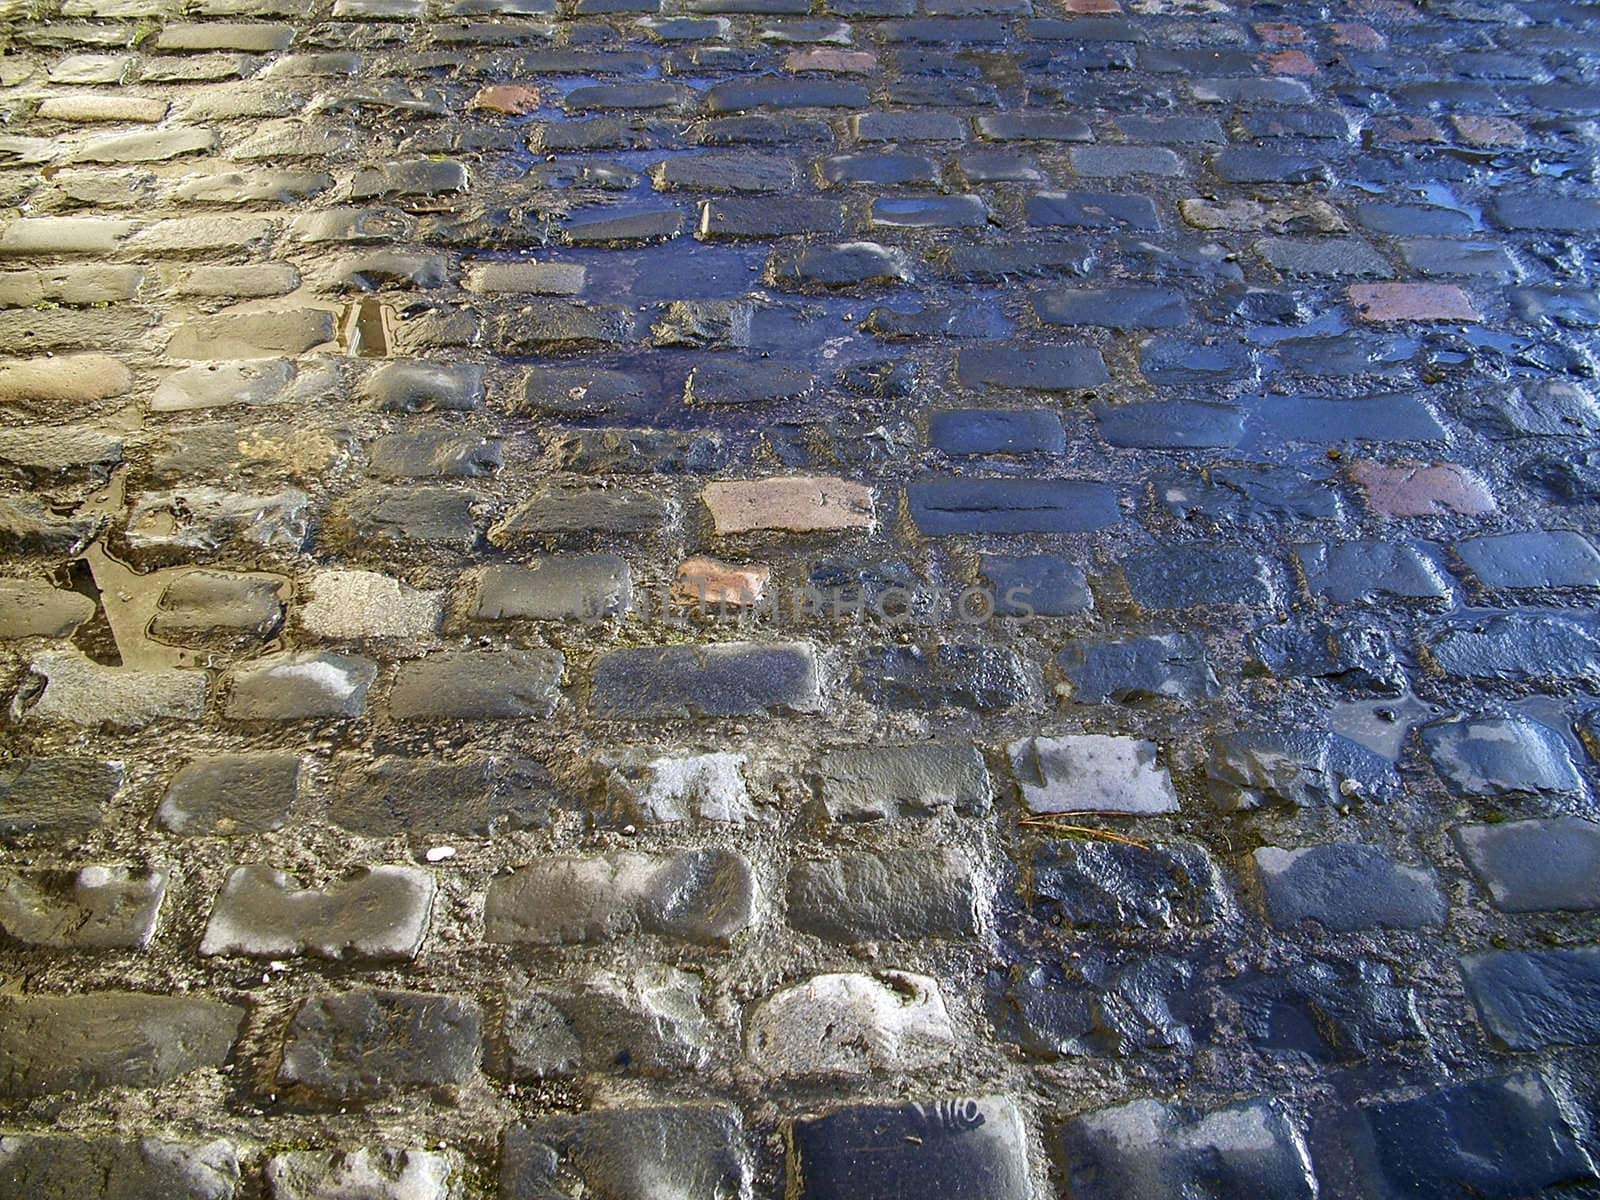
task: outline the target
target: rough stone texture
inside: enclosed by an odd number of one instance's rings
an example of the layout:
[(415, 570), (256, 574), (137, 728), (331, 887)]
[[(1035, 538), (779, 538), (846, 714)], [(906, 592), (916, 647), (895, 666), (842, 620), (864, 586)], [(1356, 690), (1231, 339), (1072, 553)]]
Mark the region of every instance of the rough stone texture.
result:
[(617, 1070), (662, 1076), (706, 1067), (720, 1048), (720, 1033), (702, 1009), (702, 980), (692, 973), (665, 966), (651, 966), (628, 975), (597, 972), (570, 986), (534, 989), (509, 995), (495, 1043), (498, 1073), (520, 1079), (570, 1076), (582, 1072)]
[(664, 1107), (624, 1107), (595, 1110), (578, 1115), (546, 1117), (507, 1128), (501, 1155), (500, 1195), (566, 1197), (593, 1195), (643, 1198), (653, 1194), (743, 1197), (750, 1195), (751, 1170), (742, 1122), (736, 1109), (711, 1105), (684, 1105)]
[(408, 867), (376, 866), (319, 889), (304, 887), (288, 874), (255, 864), (232, 869), (215, 905), (200, 945), (200, 954), (266, 957), (307, 954), (330, 959), (406, 960), (416, 955), (429, 926), (436, 885), (430, 872)]
[(901, 940), (922, 937), (953, 937), (971, 933), (976, 927), (977, 882), (970, 857), (954, 849), (938, 850), (892, 850), (879, 854), (852, 852), (818, 862), (798, 862), (790, 869), (787, 886), (788, 920), (796, 928), (829, 940), (852, 942), (879, 938)]
[(602, 858), (549, 859), (495, 880), (489, 887), (485, 910), (485, 938), (493, 943), (559, 944), (604, 941), (640, 931), (680, 941), (724, 946), (757, 919), (758, 891), (747, 860), (722, 848), (684, 851), (670, 857), (652, 857), (631, 853)]
[(440, 591), (416, 591), (400, 581), (369, 571), (322, 571), (312, 576), (306, 585), (307, 597), (297, 610), (301, 627), (312, 636), (325, 639), (396, 638), (419, 638), (433, 631), (440, 619)]
[(79, 996), (18, 995), (0, 999), (0, 1093), (14, 1100), (60, 1092), (88, 1093), (110, 1086), (153, 1088), (200, 1070), (220, 1067), (228, 1059), (246, 1016), (245, 1009), (209, 999), (147, 995), (125, 992), (103, 992)]
[(542, 650), (481, 651), (440, 651), (418, 660), (400, 665), (388, 701), (389, 714), (400, 720), (473, 719), (512, 719), (549, 716), (558, 701), (564, 658), (558, 651)]
[(985, 762), (976, 748), (957, 744), (936, 743), (923, 745), (861, 747), (834, 751), (823, 756), (815, 769), (817, 794), (830, 820), (845, 822), (895, 819), (899, 816), (922, 816), (950, 809), (963, 815), (980, 815), (990, 810), (991, 782)]
[[(1596, 381), (1600, 11), (1564, 0), (1336, 0), (1313, 6), (1131, 0), (0, 0), (0, 994), (88, 1001), (119, 993), (252, 1007), (236, 1053), (145, 1091), (106, 1079), (8, 1102), (0, 1138), (27, 1168), (5, 1195), (354, 1200), (612, 1200), (1297, 1195), (1343, 1200), (1589, 1193), (1597, 1064), (1587, 990), (1532, 957), (1592, 950), (1600, 711), (1600, 409)], [(307, 1002), (377, 993), (435, 998), (422, 1009), (482, 1013), (446, 1058), (482, 1066), (402, 1084), (377, 1051), (415, 1062), (432, 1037), (372, 1021), (350, 1100), (278, 1079), (290, 1026)], [(1064, 1151), (1064, 1126), (1136, 1104), (1160, 1107), (1149, 1132), (1086, 1171)], [(912, 994), (943, 997), (950, 1033), (914, 1051), (894, 1040)], [(1513, 979), (1476, 1018), (1459, 960), (1487, 955), (1479, 976)], [(785, 1049), (752, 1055), (752, 1021), (783, 1010)], [(1258, 871), (1253, 852), (1293, 847), (1286, 872)], [(108, 1059), (146, 1043), (104, 1022)], [(82, 1039), (29, 1034), (43, 1058)]]
[(449, 1200), (456, 1168), (448, 1155), (422, 1149), (362, 1148), (346, 1152), (302, 1150), (276, 1154), (266, 1164), (264, 1173), (272, 1200), (333, 1200), (342, 1196), (356, 1200)]
[(226, 1141), (186, 1142), (148, 1137), (135, 1140), (75, 1135), (0, 1135), (0, 1183), (10, 1195), (48, 1200), (131, 1200), (157, 1196), (174, 1200), (232, 1200), (242, 1175), (234, 1146)]
[(649, 824), (683, 822), (693, 819), (739, 824), (755, 815), (743, 771), (748, 758), (743, 754), (721, 753), (686, 756), (646, 756), (637, 752), (601, 755), (597, 764), (603, 772), (606, 797), (620, 821), (634, 820)]
[(957, 1043), (937, 982), (929, 977), (896, 972), (877, 974), (822, 974), (773, 994), (749, 1018), (747, 1040), (749, 1057), (765, 1074), (781, 1076), (825, 1076), (866, 1074), (877, 1071), (910, 1072), (932, 1068), (950, 1059)]
[(24, 758), (0, 765), (0, 835), (8, 839), (34, 834), (56, 839), (81, 837), (103, 822), (106, 807), (123, 785), (126, 773), (123, 762), (73, 757)]
[(1217, 737), (1205, 768), (1206, 791), (1219, 806), (1228, 810), (1246, 810), (1278, 805), (1301, 807), (1342, 806), (1362, 802), (1388, 802), (1399, 798), (1402, 792), (1400, 779), (1392, 764), (1372, 750), (1346, 737), (1323, 730), (1301, 729), (1280, 732), (1243, 732)]
[(537, 763), (514, 758), (484, 757), (449, 762), (386, 755), (360, 767), (348, 769), (340, 777), (327, 815), (337, 826), (365, 836), (457, 836), (482, 837), (508, 831), (544, 827), (550, 821), (551, 787), (547, 772)]
[(1344, 1193), (1393, 1198), (1418, 1194), (1494, 1196), (1508, 1200), (1564, 1185), (1594, 1182), (1596, 1168), (1546, 1079), (1536, 1073), (1476, 1079), (1409, 1098), (1364, 1104), (1342, 1121), (1341, 1135), (1328, 1152), (1316, 1152), (1321, 1174), (1337, 1171), (1347, 1182)]
[(442, 1088), (467, 1083), (477, 1071), (482, 1017), (476, 1004), (453, 997), (409, 992), (363, 990), (307, 999), (298, 1009), (288, 1027), (278, 1081), (328, 1101), (349, 1102), (384, 1098), (395, 1088), (426, 1087)]
[(167, 875), (160, 871), (138, 871), (125, 867), (87, 866), (75, 872), (55, 871), (6, 872), (0, 875), (0, 931), (24, 944), (71, 949), (137, 949), (145, 947), (153, 935), (167, 884)]
[(136, 729), (163, 721), (196, 720), (203, 715), (208, 688), (203, 672), (182, 670), (144, 670), (101, 666), (75, 650), (46, 653), (33, 661), (32, 669), (45, 680), (43, 691), (27, 711), (31, 719), (89, 726), (103, 724)]
[(1592, 1044), (1600, 1041), (1600, 949), (1590, 948), (1573, 950), (1535, 951), (1494, 951), (1463, 957), (1462, 968), (1469, 993), (1483, 1023), (1496, 1038), (1514, 1050), (1536, 1049), (1550, 1045)]
[(1033, 860), (1032, 906), (1051, 922), (1075, 928), (1122, 929), (1196, 927), (1213, 923), (1230, 914), (1232, 906), (1220, 873), (1203, 848), (1192, 844), (1128, 845), (1118, 843), (1058, 841), (1041, 848)]
[(708, 485), (702, 495), (718, 536), (768, 530), (807, 532), (871, 528), (874, 522), (871, 488), (863, 485), (819, 477), (791, 477), (744, 483), (720, 483)]
[(712, 645), (618, 650), (605, 655), (595, 667), (593, 705), (600, 714), (613, 717), (655, 719), (679, 716), (729, 716), (752, 715), (774, 710), (811, 711), (819, 704), (818, 670), (812, 646), (804, 643), (734, 643)]

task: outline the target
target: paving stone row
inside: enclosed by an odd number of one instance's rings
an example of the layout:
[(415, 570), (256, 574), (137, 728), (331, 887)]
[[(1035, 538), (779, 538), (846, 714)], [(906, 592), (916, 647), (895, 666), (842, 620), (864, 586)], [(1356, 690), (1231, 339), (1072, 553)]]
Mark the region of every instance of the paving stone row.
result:
[(1295, 3), (1151, 0), (31, 0), (0, 6), (0, 912), (0, 1197), (412, 1200), (705, 1197), (808, 1200), (1599, 1195), (1600, 869), (1600, 404), (1594, 395), (1596, 14), (1563, 0)]

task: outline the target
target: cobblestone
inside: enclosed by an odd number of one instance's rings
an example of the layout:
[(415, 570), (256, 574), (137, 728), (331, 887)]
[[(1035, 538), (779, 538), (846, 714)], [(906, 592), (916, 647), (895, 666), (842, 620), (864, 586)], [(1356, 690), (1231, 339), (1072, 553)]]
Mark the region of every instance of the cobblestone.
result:
[(0, 679), (8, 725), (0, 772), (3, 1195), (307, 1200), (845, 1196), (1527, 1196), (1593, 1190), (1594, 994), (1600, 421), (1593, 376), (1597, 18), (1584, 5), (1337, 0), (1317, 10), (1197, 0), (354, 0), (43, 0), (6, 9), (0, 111)]

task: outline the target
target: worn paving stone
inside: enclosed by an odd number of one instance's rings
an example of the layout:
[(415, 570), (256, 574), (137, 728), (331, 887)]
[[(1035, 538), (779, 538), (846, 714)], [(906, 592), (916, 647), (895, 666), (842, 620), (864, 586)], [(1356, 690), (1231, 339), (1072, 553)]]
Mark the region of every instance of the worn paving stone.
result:
[(1275, 677), (1323, 679), (1357, 690), (1396, 694), (1404, 690), (1405, 676), (1392, 635), (1374, 625), (1317, 622), (1304, 625), (1265, 625), (1252, 633), (1249, 644), (1252, 662), (1246, 667)]
[(223, 713), (232, 719), (248, 721), (357, 717), (365, 711), (367, 693), (377, 676), (376, 664), (362, 657), (326, 652), (280, 652), (255, 659), (232, 670)]
[(611, 616), (626, 612), (631, 605), (632, 579), (627, 561), (616, 555), (559, 555), (534, 559), (522, 566), (498, 565), (487, 567), (479, 577), (471, 614), (479, 620), (555, 620)]
[(103, 821), (106, 808), (123, 786), (127, 771), (123, 761), (102, 761), (89, 757), (19, 757), (0, 766), (0, 836), (10, 839), (35, 834), (56, 838), (78, 838), (92, 830)]
[[(1600, 103), (1583, 6), (1357, 0), (1336, 11), (1247, 10), (1212, 0), (439, 0), (336, 0), (316, 13), (271, 0), (64, 0), (7, 15), (0, 183), (0, 681), (10, 722), (0, 775), (5, 973), (15, 994), (122, 986), (182, 998), (259, 1002), (239, 1051), (144, 1100), (112, 1083), (13, 1104), (0, 1151), (27, 1141), (29, 1195), (419, 1197), (1031, 1195), (1315, 1193), (1330, 1200), (1585, 1190), (1593, 1162), (1568, 1149), (1594, 1074), (1567, 984), (1531, 983), (1522, 1051), (1478, 1019), (1437, 947), (1446, 896), (1455, 953), (1512, 965), (1586, 948), (1600, 644), (1592, 512), (1600, 494), (1600, 410), (1590, 376), (1600, 300), (1587, 274), (1600, 217), (1586, 173)], [(367, 1022), (321, 1094), (276, 1078), (300, 1006), (375, 990), (481, 1013), (454, 1080), (385, 1074), (428, 1037)], [(1252, 850), (1303, 847), (1321, 882), (1289, 893), (1335, 923), (1277, 926)], [(1086, 1171), (1066, 1150), (1065, 1127), (1135, 1106), (1151, 1125)], [(1538, 1059), (1552, 1082), (1493, 1083), (1505, 1052)], [(844, 1105), (859, 1118), (803, 1147), (791, 1132)], [(1421, 1105), (1382, 1138), (1364, 1114)]]
[(1468, 797), (1574, 794), (1585, 790), (1582, 777), (1561, 735), (1547, 725), (1522, 717), (1480, 717), (1427, 725), (1421, 733), (1424, 750), (1448, 788), (1455, 794)]
[(1115, 524), (1122, 519), (1116, 490), (1108, 484), (1081, 480), (1052, 480), (997, 478), (948, 477), (917, 480), (907, 486), (907, 500), (912, 520), (922, 532), (935, 536), (971, 533), (1062, 533), (1092, 530)]
[(1468, 990), (1481, 1021), (1498, 1040), (1513, 1049), (1536, 1049), (1551, 1045), (1592, 1044), (1600, 1040), (1600, 1008), (1595, 1003), (1600, 994), (1600, 949), (1585, 948), (1570, 950), (1514, 951), (1498, 950), (1464, 956), (1460, 962)]
[(1153, 814), (1178, 811), (1179, 804), (1167, 768), (1157, 763), (1158, 747), (1150, 741), (1096, 734), (1052, 737), (1032, 737), (1010, 743), (1008, 752), (1024, 805), (1035, 814), (1088, 811), (1112, 813)]
[(1589, 621), (1554, 613), (1480, 611), (1442, 620), (1428, 631), (1424, 642), (1431, 657), (1447, 675), (1479, 680), (1525, 680), (1543, 677), (1570, 679), (1591, 677), (1600, 667), (1600, 635)]
[(735, 1108), (710, 1104), (685, 1104), (668, 1106), (602, 1108), (575, 1115), (543, 1117), (507, 1128), (501, 1154), (500, 1195), (572, 1198), (584, 1195), (646, 1196), (663, 1190), (680, 1195), (750, 1195), (752, 1173), (741, 1116)]
[(954, 743), (935, 742), (921, 745), (867, 746), (835, 750), (823, 755), (814, 769), (817, 795), (830, 820), (841, 822), (888, 820), (903, 816), (922, 816), (948, 810), (965, 815), (981, 815), (991, 806), (991, 781), (984, 759), (975, 747)]
[(700, 495), (712, 518), (714, 530), (719, 536), (761, 531), (826, 532), (873, 528), (875, 521), (872, 489), (866, 485), (829, 477), (791, 476), (758, 481), (710, 483)]
[(1259, 1097), (1213, 1111), (1143, 1099), (1074, 1117), (1061, 1128), (1059, 1139), (1065, 1179), (1073, 1195), (1096, 1200), (1122, 1200), (1134, 1197), (1175, 1200), (1198, 1194), (1251, 1194), (1308, 1200), (1318, 1194), (1307, 1149), (1301, 1133), (1280, 1104)]
[(776, 711), (813, 712), (822, 700), (814, 648), (806, 643), (729, 642), (712, 645), (618, 649), (605, 654), (595, 665), (591, 703), (599, 714), (611, 717), (654, 719), (691, 716), (743, 716)]
[(1379, 515), (1397, 518), (1453, 514), (1471, 516), (1492, 513), (1497, 507), (1488, 485), (1478, 476), (1458, 464), (1386, 463), (1364, 460), (1351, 465), (1350, 474), (1364, 494), (1368, 506)]
[(1389, 761), (1356, 741), (1325, 730), (1295, 729), (1282, 732), (1236, 732), (1216, 736), (1205, 769), (1205, 786), (1212, 800), (1225, 810), (1239, 811), (1281, 805), (1300, 807), (1342, 806), (1364, 802), (1384, 803), (1398, 799), (1402, 793), (1400, 777)]
[(489, 756), (450, 762), (385, 755), (362, 767), (348, 769), (339, 776), (327, 816), (341, 828), (366, 836), (490, 836), (499, 832), (545, 827), (550, 819), (552, 784), (543, 768), (529, 760)]
[(260, 865), (246, 865), (230, 871), (215, 904), (199, 947), (202, 956), (239, 955), (268, 958), (303, 954), (338, 960), (404, 961), (416, 956), (429, 927), (435, 884), (430, 872), (408, 867), (378, 866), (363, 870), (321, 888), (305, 887), (288, 874)]
[(748, 861), (733, 851), (715, 848), (682, 852), (666, 858), (629, 853), (603, 858), (549, 858), (492, 882), (485, 908), (485, 939), (496, 944), (563, 944), (605, 941), (638, 932), (690, 943), (725, 946), (757, 919), (757, 892)]
[(1194, 967), (1171, 955), (1144, 952), (1132, 957), (1095, 952), (1055, 963), (1020, 963), (1008, 970), (990, 972), (988, 1007), (1000, 1037), (1037, 1059), (1114, 1057), (1149, 1053), (1191, 1055), (1207, 1030), (1195, 1003)]
[(1308, 543), (1294, 548), (1312, 593), (1337, 603), (1372, 603), (1395, 599), (1444, 600), (1452, 594), (1449, 576), (1438, 561), (1438, 550), (1413, 543), (1360, 540), (1340, 543)]
[(211, 649), (227, 653), (236, 653), (257, 646), (279, 632), (283, 626), (288, 579), (274, 574), (249, 574), (201, 569), (180, 574), (162, 589), (156, 613), (148, 625), (149, 637), (168, 644)]
[(1197, 700), (1216, 694), (1220, 687), (1206, 659), (1205, 647), (1197, 638), (1176, 634), (1166, 634), (1115, 642), (1075, 642), (1057, 656), (1057, 664), (1071, 683), (1071, 698), (1078, 703), (1132, 703), (1151, 700)]
[(1447, 906), (1432, 870), (1399, 864), (1377, 845), (1331, 844), (1293, 850), (1270, 846), (1254, 851), (1252, 858), (1270, 919), (1276, 927), (1291, 928), (1303, 920), (1315, 920), (1334, 933), (1374, 928), (1413, 929), (1443, 926)]
[(1034, 306), (1040, 320), (1049, 325), (1099, 327), (1122, 330), (1180, 327), (1189, 324), (1190, 316), (1183, 294), (1173, 289), (1149, 287), (1085, 288), (1042, 293), (1035, 298)]
[(200, 1142), (183, 1142), (156, 1137), (125, 1140), (111, 1136), (9, 1134), (0, 1138), (0, 1181), (11, 1194), (46, 1200), (126, 1200), (139, 1196), (159, 1196), (179, 1200), (232, 1200), (242, 1176), (235, 1146), (222, 1139)]
[(45, 870), (13, 871), (0, 874), (0, 930), (19, 943), (65, 949), (144, 949), (154, 934), (167, 883), (166, 872), (115, 866), (88, 866), (75, 871)]
[(932, 1068), (950, 1059), (957, 1041), (936, 979), (896, 971), (878, 974), (822, 974), (780, 991), (763, 1001), (750, 1017), (747, 1036), (748, 1056), (763, 1073), (776, 1076), (816, 1076), (859, 1075), (879, 1071), (912, 1072)]
[(559, 1078), (583, 1072), (623, 1071), (658, 1077), (705, 1068), (720, 1049), (720, 1032), (702, 1008), (702, 979), (693, 973), (655, 964), (624, 974), (600, 972), (569, 985), (529, 989), (509, 996), (493, 1045), (497, 1057), (492, 1069), (515, 1079)]
[(1363, 958), (1350, 964), (1318, 960), (1295, 963), (1287, 969), (1239, 976), (1227, 982), (1222, 989), (1229, 1003), (1237, 1008), (1240, 1023), (1252, 1046), (1273, 1059), (1318, 1063), (1359, 1060), (1406, 1043), (1419, 1043), (1427, 1038), (1415, 991), (1397, 984), (1391, 967)]
[(347, 1151), (296, 1150), (275, 1154), (268, 1160), (263, 1172), (272, 1200), (320, 1200), (343, 1195), (382, 1200), (447, 1200), (458, 1174), (450, 1155), (419, 1148), (363, 1147)]
[(388, 713), (397, 720), (498, 720), (549, 717), (558, 702), (565, 660), (561, 652), (548, 650), (443, 650), (401, 665), (389, 694)]
[(788, 921), (796, 929), (830, 941), (855, 942), (881, 939), (896, 941), (924, 938), (950, 938), (970, 935), (976, 928), (977, 881), (970, 857), (956, 850), (906, 850), (880, 853), (852, 852), (821, 861), (797, 863), (790, 868), (787, 883)]
[(1596, 1178), (1596, 1167), (1545, 1078), (1535, 1073), (1477, 1079), (1423, 1093), (1415, 1098), (1371, 1102), (1360, 1106), (1348, 1121), (1340, 1155), (1318, 1155), (1335, 1169), (1348, 1171), (1352, 1183), (1385, 1200), (1409, 1194), (1473, 1194), (1508, 1198), (1536, 1193), (1546, 1188), (1590, 1182)]
[(1182, 609), (1205, 605), (1246, 605), (1263, 609), (1276, 606), (1281, 588), (1278, 570), (1269, 562), (1246, 551), (1219, 546), (1197, 545), (1158, 551), (1123, 560), (1120, 567), (1136, 603), (1153, 610)]
[(324, 639), (399, 638), (420, 638), (432, 632), (441, 620), (441, 591), (415, 590), (402, 582), (375, 572), (344, 570), (324, 570), (311, 575), (305, 584), (305, 598), (297, 609), (300, 627), (313, 636)]
[(1457, 544), (1455, 550), (1473, 574), (1485, 587), (1493, 589), (1532, 590), (1543, 588), (1590, 587), (1600, 585), (1600, 556), (1591, 541), (1578, 533), (1569, 531), (1535, 531), (1531, 532), (1480, 536)]
[(9, 640), (37, 637), (50, 638), (67, 637), (98, 611), (95, 602), (82, 594), (53, 586), (42, 579), (0, 579), (0, 639)]
[(480, 1050), (482, 1017), (477, 1004), (453, 996), (383, 990), (361, 990), (309, 998), (301, 1004), (288, 1025), (277, 1080), (283, 1086), (299, 1089), (321, 1100), (343, 1103), (360, 1102), (391, 1096), (395, 1089), (423, 1087), (441, 1089), (465, 1084), (476, 1074)]
[(218, 754), (190, 761), (173, 776), (155, 816), (158, 823), (172, 833), (193, 836), (234, 836), (269, 832), (284, 825), (299, 794), (302, 760), (293, 753)]
[(944, 643), (927, 650), (915, 645), (867, 646), (853, 676), (857, 686), (873, 701), (890, 708), (932, 709), (950, 707), (987, 711), (1030, 705), (1042, 688), (1037, 670), (1006, 647)]
[(1168, 929), (1211, 925), (1233, 911), (1221, 873), (1201, 846), (1183, 843), (1140, 845), (1062, 840), (1042, 845), (1034, 856), (1031, 907), (1052, 923), (1076, 929)]
[(12, 995), (0, 1003), (0, 1093), (13, 1100), (65, 1092), (91, 1094), (107, 1087), (155, 1088), (197, 1071), (220, 1068), (228, 1059), (246, 1018), (245, 1008), (201, 997), (173, 997), (125, 992), (98, 992), (79, 995)]
[(33, 659), (32, 670), (45, 681), (42, 692), (27, 711), (31, 719), (88, 726), (103, 725), (139, 729), (163, 721), (191, 721), (202, 717), (209, 689), (204, 672), (185, 670), (149, 670), (102, 666), (81, 653), (69, 650), (49, 652)]
[(603, 775), (607, 802), (619, 824), (634, 821), (651, 824), (675, 823), (696, 820), (741, 824), (755, 815), (745, 776), (747, 755), (727, 752), (693, 755), (650, 755), (638, 749), (618, 752), (604, 752), (596, 758), (596, 767)]
[(983, 554), (980, 558), (979, 580), (988, 590), (995, 616), (1021, 618), (1067, 616), (1089, 611), (1095, 603), (1083, 568), (1059, 556)]
[(1562, 910), (1583, 911), (1600, 907), (1600, 825), (1574, 816), (1490, 824), (1457, 826), (1453, 832), (1458, 848), (1496, 907), (1511, 912)]
[(1025, 1135), (1020, 1115), (1009, 1097), (988, 1096), (907, 1103), (848, 1106), (793, 1120), (789, 1128), (789, 1170), (791, 1180), (809, 1200), (886, 1200), (913, 1191), (935, 1190), (953, 1200), (1021, 1200), (1030, 1195)]

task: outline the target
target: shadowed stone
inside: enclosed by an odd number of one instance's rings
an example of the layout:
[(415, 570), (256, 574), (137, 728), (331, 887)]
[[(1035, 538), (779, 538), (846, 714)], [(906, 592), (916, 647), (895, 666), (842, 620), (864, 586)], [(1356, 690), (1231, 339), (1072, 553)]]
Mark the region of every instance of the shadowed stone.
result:
[(1447, 905), (1431, 870), (1397, 863), (1379, 846), (1352, 844), (1332, 844), (1292, 850), (1269, 846), (1255, 850), (1253, 860), (1272, 923), (1279, 928), (1291, 928), (1303, 920), (1316, 920), (1331, 931), (1344, 932), (1378, 927), (1413, 929), (1443, 926)]
[(129, 1141), (107, 1136), (13, 1134), (0, 1137), (0, 1181), (10, 1194), (30, 1200), (138, 1200), (145, 1197), (159, 1197), (163, 1200), (232, 1200), (241, 1175), (234, 1147), (226, 1141), (180, 1142), (148, 1137)]
[(938, 1195), (944, 1200), (1026, 1200), (1033, 1195), (1027, 1168), (1027, 1136), (1019, 1114), (1010, 1099), (994, 1096), (971, 1099), (939, 1099), (923, 1103), (862, 1105), (836, 1108), (820, 1116), (794, 1119), (789, 1130), (791, 1175), (801, 1182), (806, 1200), (892, 1200), (911, 1195)]
[(135, 994), (130, 992), (101, 992), (74, 996), (16, 995), (0, 999), (0, 1094), (15, 1099), (66, 1092), (93, 1093), (109, 1087), (154, 1088), (198, 1070), (223, 1066), (244, 1023), (245, 1009), (209, 999)]
[(363, 990), (306, 999), (289, 1024), (277, 1078), (281, 1085), (300, 1088), (321, 1099), (343, 1103), (382, 1099), (401, 1089), (417, 1087), (445, 1088), (465, 1084), (476, 1075), (480, 1050), (481, 1013), (476, 1003), (453, 996), (381, 990)]

